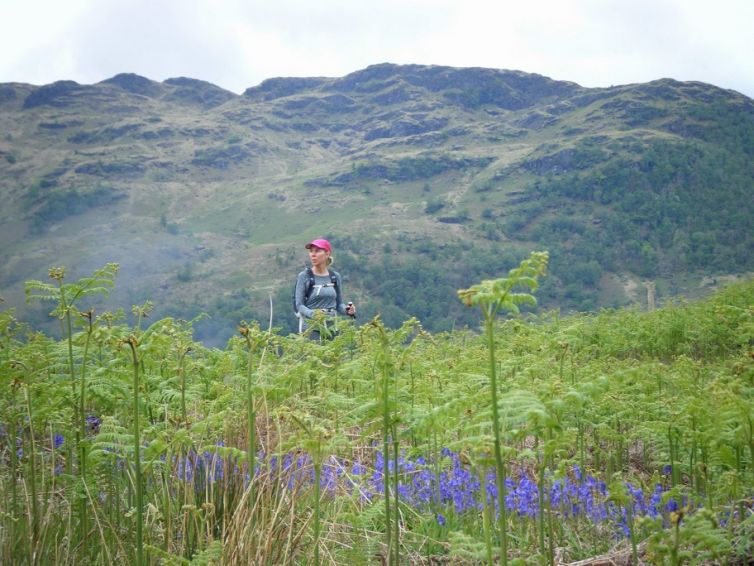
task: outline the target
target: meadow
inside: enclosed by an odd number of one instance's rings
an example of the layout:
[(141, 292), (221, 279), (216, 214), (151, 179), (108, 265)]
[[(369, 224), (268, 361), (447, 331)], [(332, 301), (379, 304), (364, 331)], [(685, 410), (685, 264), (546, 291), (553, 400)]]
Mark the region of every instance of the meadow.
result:
[(701, 301), (672, 303), (647, 312), (629, 308), (566, 316), (537, 310), (535, 296), (548, 262), (547, 253), (534, 253), (504, 277), (459, 290), (457, 299), (479, 314), (480, 329), (430, 334), (414, 318), (392, 330), (379, 319), (340, 322), (334, 339), (319, 343), (297, 335), (283, 336), (263, 323), (242, 321), (224, 349), (207, 348), (193, 338), (192, 322), (168, 318), (150, 321), (151, 303), (133, 307), (132, 312), (97, 313), (95, 305), (115, 287), (118, 267), (111, 263), (78, 281), (67, 282), (64, 268), (50, 269), (50, 281), (27, 281), (27, 300), (46, 302), (61, 325), (61, 337), (53, 338), (24, 325), (9, 308), (0, 312), (0, 564), (17, 564), (557, 564), (747, 564), (754, 559), (754, 281), (734, 284)]

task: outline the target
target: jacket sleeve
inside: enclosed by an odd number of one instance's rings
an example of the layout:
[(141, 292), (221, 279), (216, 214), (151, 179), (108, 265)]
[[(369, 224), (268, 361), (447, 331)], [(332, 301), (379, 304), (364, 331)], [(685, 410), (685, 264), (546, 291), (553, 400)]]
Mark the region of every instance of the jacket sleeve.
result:
[(294, 295), (295, 311), (301, 316), (305, 318), (311, 318), (313, 315), (313, 311), (304, 304), (305, 298), (305, 290), (307, 279), (308, 279), (306, 271), (301, 271), (297, 277)]

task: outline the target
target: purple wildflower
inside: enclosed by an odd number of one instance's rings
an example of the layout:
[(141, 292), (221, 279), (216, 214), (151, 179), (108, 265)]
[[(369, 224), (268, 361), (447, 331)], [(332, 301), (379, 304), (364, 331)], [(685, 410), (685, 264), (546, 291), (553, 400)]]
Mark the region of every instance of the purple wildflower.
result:
[(87, 415), (86, 419), (86, 428), (89, 433), (98, 434), (101, 423), (101, 419), (94, 415)]

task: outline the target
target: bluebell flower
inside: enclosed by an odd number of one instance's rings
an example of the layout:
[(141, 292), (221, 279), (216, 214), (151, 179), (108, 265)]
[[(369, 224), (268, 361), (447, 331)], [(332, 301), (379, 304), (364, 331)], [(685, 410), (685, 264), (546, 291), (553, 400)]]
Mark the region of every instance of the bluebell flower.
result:
[(664, 492), (663, 486), (659, 483), (657, 483), (653, 492), (650, 498), (648, 506), (648, 514), (653, 517), (658, 517), (661, 513), (660, 509), (662, 505), (662, 495)]
[(572, 469), (573, 470), (573, 474), (576, 480), (580, 482), (583, 477), (583, 475), (580, 466), (576, 465), (574, 465)]
[(320, 485), (322, 489), (333, 493), (336, 491), (340, 477), (340, 464), (334, 465), (326, 461), (322, 466), (321, 472)]
[[(375, 499), (384, 495), (384, 473), (399, 470), (397, 496), (406, 504), (421, 512), (433, 512), (440, 526), (446, 524), (446, 512), (453, 512), (460, 516), (470, 513), (476, 516), (483, 506), (479, 471), (472, 471), (462, 465), (459, 454), (445, 447), (436, 461), (422, 456), (407, 457), (403, 451), (398, 458), (385, 461), (378, 443), (368, 461), (374, 461), (373, 468), (365, 461), (347, 461), (332, 455), (323, 461), (320, 480), (321, 489), (332, 492), (344, 488), (365, 503), (373, 503)], [(548, 496), (550, 503), (564, 517), (582, 517), (595, 523), (607, 522), (619, 536), (628, 536), (627, 514), (656, 516), (662, 512), (663, 485), (657, 484), (647, 498), (642, 488), (627, 483), (626, 488), (631, 497), (629, 507), (623, 508), (610, 501), (606, 483), (574, 466), (570, 477), (554, 479), (548, 471)], [(199, 455), (192, 451), (176, 462), (176, 474), (179, 479), (194, 481), (197, 489), (204, 489), (206, 482), (217, 481), (230, 473), (238, 474), (240, 464), (234, 459), (224, 459), (212, 450)], [(292, 490), (314, 485), (314, 468), (310, 455), (299, 451), (274, 456), (265, 464), (266, 455), (260, 451), (255, 474), (268, 470)], [(539, 486), (536, 478), (523, 473), (518, 479), (506, 477), (506, 508), (523, 519), (536, 518), (539, 512)], [(483, 475), (488, 504), (499, 514), (499, 505), (495, 471), (489, 468)], [(668, 507), (677, 506), (678, 502), (670, 502)], [(244, 474), (247, 483), (249, 474)]]
[[(382, 451), (377, 451), (375, 454), (375, 471), (380, 473), (380, 477), (384, 471), (386, 467)], [(390, 461), (388, 460), (387, 468), (390, 472)]]
[(518, 515), (523, 516), (535, 517), (538, 513), (539, 506), (538, 502), (539, 498), (539, 490), (537, 484), (525, 475), (520, 478), (518, 485), (514, 484), (507, 488), (506, 507), (509, 509), (515, 511)]
[(85, 418), (86, 424), (86, 428), (88, 432), (94, 434), (98, 433), (101, 423), (101, 419), (94, 415), (87, 415), (86, 420)]
[(722, 529), (723, 528), (727, 527), (729, 522), (734, 515), (731, 511), (724, 511), (720, 513), (719, 524)]
[(184, 457), (178, 460), (176, 474), (177, 478), (183, 481), (191, 481), (193, 478), (193, 466), (189, 458)]

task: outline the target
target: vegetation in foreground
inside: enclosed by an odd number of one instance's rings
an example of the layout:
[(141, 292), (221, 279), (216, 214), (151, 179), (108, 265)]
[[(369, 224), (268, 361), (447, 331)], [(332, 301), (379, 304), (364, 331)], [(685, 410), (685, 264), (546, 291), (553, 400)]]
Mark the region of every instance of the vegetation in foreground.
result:
[(0, 562), (18, 564), (228, 564), (569, 563), (609, 553), (615, 562), (665, 564), (743, 564), (754, 559), (754, 352), (754, 282), (734, 285), (701, 302), (669, 306), (650, 312), (622, 310), (564, 317), (554, 313), (517, 316), (520, 305), (532, 304), (548, 255), (534, 253), (504, 277), (459, 291), (462, 302), (480, 312), (484, 331), (428, 335), (414, 319), (391, 331), (377, 317), (359, 326), (344, 322), (333, 340), (321, 344), (243, 323), (224, 349), (207, 349), (192, 338), (192, 322), (166, 318), (147, 325), (151, 304), (134, 307), (130, 322), (123, 312), (97, 314), (92, 305), (114, 287), (118, 267), (111, 264), (76, 282), (67, 283), (63, 269), (50, 270), (51, 283), (32, 281), (26, 285), (29, 300), (50, 301), (63, 330), (60, 341), (28, 329), (9, 311), (0, 312)]

